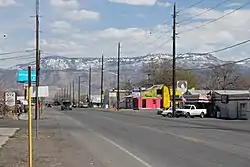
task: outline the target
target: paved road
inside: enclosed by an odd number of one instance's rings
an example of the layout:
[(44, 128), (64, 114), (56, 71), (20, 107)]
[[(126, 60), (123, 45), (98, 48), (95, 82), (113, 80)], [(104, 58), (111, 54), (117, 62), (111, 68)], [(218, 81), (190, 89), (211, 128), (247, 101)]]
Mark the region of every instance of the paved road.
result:
[(72, 111), (60, 111), (65, 118), (63, 129), (65, 130), (70, 129), (72, 136), (75, 136), (77, 142), (80, 144), (88, 145), (89, 149), (97, 158), (103, 166), (117, 167), (117, 165), (121, 167), (191, 167), (219, 167), (223, 166), (230, 167), (248, 167), (250, 163), (250, 121), (224, 121), (208, 119), (168, 119), (159, 117), (155, 115), (144, 113), (123, 113), (105, 112), (101, 110), (87, 109), (75, 109)]

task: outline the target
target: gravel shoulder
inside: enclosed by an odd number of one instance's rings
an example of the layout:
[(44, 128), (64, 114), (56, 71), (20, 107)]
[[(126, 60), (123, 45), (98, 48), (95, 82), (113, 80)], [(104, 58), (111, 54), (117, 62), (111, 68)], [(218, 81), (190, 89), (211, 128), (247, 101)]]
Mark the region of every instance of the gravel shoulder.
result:
[[(78, 146), (74, 140), (67, 131), (63, 131), (61, 127), (60, 121), (57, 116), (53, 113), (48, 112), (48, 114), (44, 114), (46, 118), (40, 121), (38, 138), (33, 137), (33, 161), (34, 166), (39, 167), (57, 167), (80, 166), (91, 167), (95, 166), (99, 166), (97, 161), (93, 158), (91, 153), (86, 149), (84, 145)], [(27, 138), (27, 129), (25, 126), (21, 126), (20, 130), (13, 136), (9, 140), (0, 150), (0, 167), (28, 167)], [(23, 122), (22, 123), (27, 125), (27, 122)]]

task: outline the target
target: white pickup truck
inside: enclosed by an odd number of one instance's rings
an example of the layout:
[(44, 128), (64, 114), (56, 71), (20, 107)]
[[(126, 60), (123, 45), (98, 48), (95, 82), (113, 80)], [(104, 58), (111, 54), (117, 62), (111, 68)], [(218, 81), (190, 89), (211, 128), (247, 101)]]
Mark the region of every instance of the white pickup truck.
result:
[(186, 105), (182, 108), (176, 109), (176, 117), (183, 116), (188, 117), (186, 118), (191, 117), (198, 116), (202, 118), (207, 114), (207, 110), (205, 109), (197, 109), (195, 105)]

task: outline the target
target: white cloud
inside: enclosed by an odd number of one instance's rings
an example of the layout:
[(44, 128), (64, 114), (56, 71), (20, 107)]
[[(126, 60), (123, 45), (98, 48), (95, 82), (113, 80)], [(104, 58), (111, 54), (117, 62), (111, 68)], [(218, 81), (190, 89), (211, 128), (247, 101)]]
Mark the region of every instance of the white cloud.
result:
[(122, 3), (132, 5), (140, 5), (151, 6), (156, 4), (157, 0), (108, 0), (111, 2), (118, 3)]
[[(172, 43), (170, 42), (162, 47), (158, 47), (166, 41), (170, 41), (172, 33), (164, 34), (170, 27), (170, 25), (157, 25), (150, 31), (140, 28), (129, 28), (125, 29), (109, 28), (103, 30), (69, 33), (61, 38), (44, 39), (41, 45), (44, 50), (50, 52), (66, 56), (74, 57), (81, 56), (79, 57), (88, 56), (100, 56), (102, 52), (108, 57), (114, 57), (117, 53), (117, 43), (121, 41), (122, 47), (122, 56), (142, 56), (148, 53), (172, 53)], [(228, 46), (247, 39), (250, 35), (250, 10), (241, 10), (237, 12), (213, 23), (201, 28), (185, 33), (180, 33), (205, 23), (199, 22), (192, 22), (187, 24), (181, 25), (177, 28), (177, 32), (180, 32), (179, 38), (177, 38), (177, 53), (194, 52), (207, 52)], [(247, 44), (227, 51), (214, 54), (228, 60), (234, 57), (242, 58), (247, 55), (242, 53), (250, 52), (250, 49)], [(211, 11), (210, 13), (199, 17), (199, 18), (212, 19), (224, 14), (226, 11)], [(193, 14), (204, 9), (190, 9), (190, 16), (193, 10)], [(62, 21), (59, 25), (70, 28), (68, 24), (62, 24)], [(99, 49), (93, 49), (93, 46), (97, 46)]]
[(79, 7), (79, 4), (77, 0), (50, 0), (51, 5), (55, 7), (66, 9), (75, 9)]
[(242, 5), (242, 3), (232, 2), (234, 3), (227, 4), (226, 7), (238, 7)]
[(17, 2), (14, 0), (0, 0), (0, 7), (5, 7), (15, 5), (17, 5)]
[(78, 32), (79, 30), (72, 27), (71, 24), (65, 21), (56, 21), (51, 24), (51, 29), (52, 33), (57, 34), (65, 34)]
[(171, 3), (167, 2), (158, 1), (157, 4), (157, 5), (165, 7), (168, 7), (172, 5)]
[(85, 10), (81, 9), (83, 10), (73, 10), (66, 13), (66, 17), (72, 20), (87, 20), (85, 19), (92, 20), (98, 20), (100, 16), (101, 15), (97, 12)]

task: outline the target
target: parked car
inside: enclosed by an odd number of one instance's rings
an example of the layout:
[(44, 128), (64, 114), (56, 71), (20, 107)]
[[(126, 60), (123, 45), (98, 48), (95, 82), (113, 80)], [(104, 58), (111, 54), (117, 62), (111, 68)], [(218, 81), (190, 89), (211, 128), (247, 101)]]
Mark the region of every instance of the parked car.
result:
[(72, 107), (71, 102), (67, 101), (64, 101), (61, 106), (61, 110), (72, 110)]
[(167, 117), (172, 118), (173, 116), (173, 112), (171, 106), (170, 108), (163, 110), (162, 114), (160, 114), (164, 117)]
[(79, 108), (88, 108), (88, 103), (80, 102), (78, 105)]
[(75, 104), (73, 104), (72, 107), (75, 108), (78, 106)]
[(163, 109), (159, 109), (158, 111), (157, 109), (157, 115), (162, 115), (162, 114), (164, 110)]
[(205, 109), (197, 109), (195, 105), (185, 105), (183, 108), (179, 109), (176, 110), (176, 117), (185, 116), (186, 118), (198, 116), (202, 118), (207, 114), (207, 110)]

